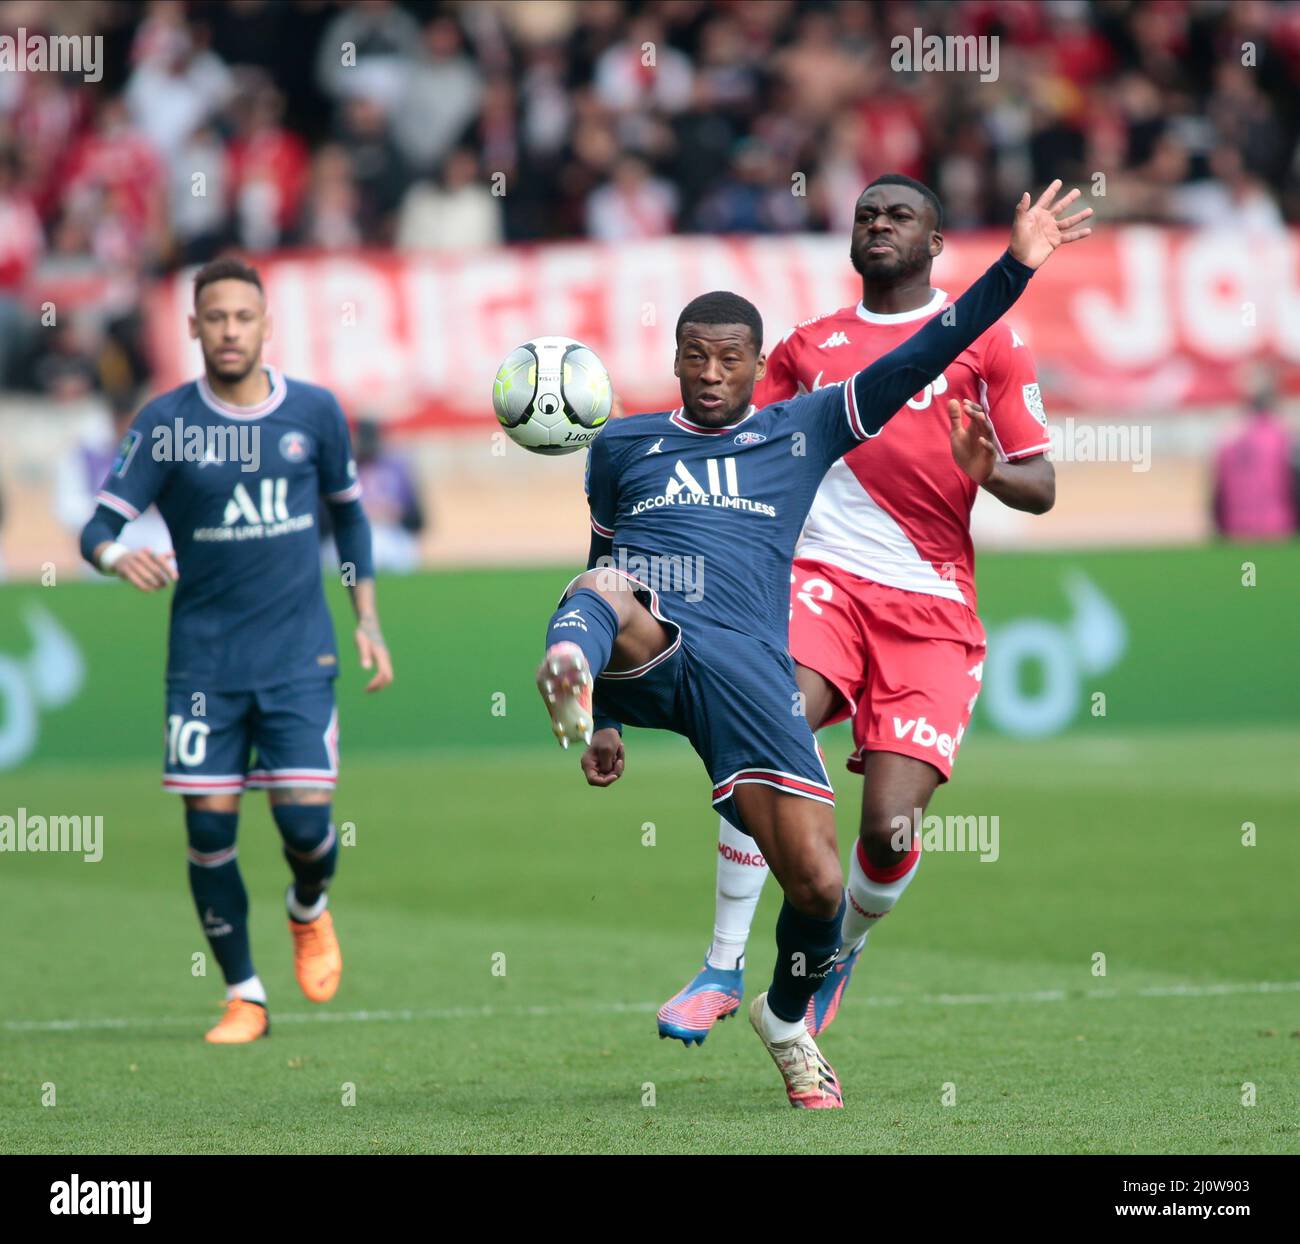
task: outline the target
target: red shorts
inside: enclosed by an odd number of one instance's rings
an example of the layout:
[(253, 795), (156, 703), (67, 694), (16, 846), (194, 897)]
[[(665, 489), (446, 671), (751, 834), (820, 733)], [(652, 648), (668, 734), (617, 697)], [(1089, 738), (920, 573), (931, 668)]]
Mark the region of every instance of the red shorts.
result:
[(847, 763), (850, 771), (862, 773), (863, 752), (882, 751), (907, 755), (932, 764), (947, 781), (980, 689), (986, 648), (985, 633), (977, 616), (961, 602), (880, 585), (820, 560), (796, 559), (793, 564), (789, 647), (795, 661), (820, 674), (841, 692), (845, 702), (823, 725), (851, 717), (856, 750)]

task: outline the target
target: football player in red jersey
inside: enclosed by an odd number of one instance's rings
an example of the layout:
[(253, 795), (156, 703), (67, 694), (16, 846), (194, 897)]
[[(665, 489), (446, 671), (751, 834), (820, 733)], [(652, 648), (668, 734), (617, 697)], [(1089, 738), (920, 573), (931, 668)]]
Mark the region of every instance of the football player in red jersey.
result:
[[(977, 611), (969, 514), (980, 486), (1012, 508), (1041, 515), (1055, 503), (1055, 482), (1044, 410), (1031, 355), (1013, 327), (1001, 320), (910, 402), (908, 418), (892, 421), (872, 443), (853, 450), (827, 473), (804, 527), (791, 574), (790, 647), (807, 718), (814, 729), (851, 717), (856, 748), (847, 765), (864, 778), (859, 838), (850, 857), (840, 960), (808, 1007), (806, 1025), (815, 1036), (831, 1022), (871, 927), (891, 910), (918, 872), (920, 818), (938, 784), (948, 780), (981, 685), (986, 639)], [(863, 283), (860, 303), (798, 325), (773, 349), (753, 401), (761, 406), (846, 379), (864, 359), (881, 357), (949, 303), (948, 293), (931, 285), (931, 264), (943, 250), (942, 207), (931, 189), (909, 177), (893, 173), (877, 179), (858, 197), (849, 256)], [(704, 968), (658, 1012), (659, 1035), (696, 1043), (741, 1004), (744, 948), (768, 867), (752, 841), (724, 821), (720, 825), (715, 929)]]

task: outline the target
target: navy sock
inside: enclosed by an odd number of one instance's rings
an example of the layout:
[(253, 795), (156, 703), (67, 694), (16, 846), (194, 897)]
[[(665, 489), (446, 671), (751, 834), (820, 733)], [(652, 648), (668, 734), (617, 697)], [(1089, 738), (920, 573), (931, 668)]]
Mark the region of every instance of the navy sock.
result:
[(285, 857), (294, 876), (294, 897), (303, 905), (315, 904), (335, 873), (338, 854), (338, 837), (331, 820), (331, 804), (289, 804), (277, 803), (272, 805), (272, 814), (282, 837)]
[(841, 943), (841, 926), (845, 905), (843, 898), (834, 916), (822, 919), (800, 912), (785, 899), (779, 915), (776, 928), (777, 956), (772, 983), (768, 993), (768, 1003), (777, 1018), (791, 1022), (802, 1019), (809, 1001), (831, 970)]
[(577, 644), (586, 656), (593, 677), (598, 676), (608, 664), (619, 628), (619, 618), (613, 607), (595, 589), (581, 588), (564, 600), (549, 622), (546, 639), (547, 650), (554, 644), (565, 641)]
[(185, 814), (188, 843), (188, 869), (190, 886), (202, 928), (228, 985), (244, 981), (255, 975), (251, 956), (248, 926), (248, 898), (237, 864), (236, 836), (238, 813), (202, 811), (187, 808)]

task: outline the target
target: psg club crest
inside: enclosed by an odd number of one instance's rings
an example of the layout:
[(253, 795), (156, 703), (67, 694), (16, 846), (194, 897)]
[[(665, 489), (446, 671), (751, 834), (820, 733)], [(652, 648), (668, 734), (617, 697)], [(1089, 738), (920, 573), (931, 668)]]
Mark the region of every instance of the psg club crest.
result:
[(305, 435), (296, 431), (284, 433), (279, 443), (279, 449), (283, 458), (290, 462), (301, 462), (308, 456), (308, 441)]
[(748, 445), (761, 443), (766, 440), (766, 435), (751, 431), (743, 431), (734, 436), (734, 443), (741, 445)]

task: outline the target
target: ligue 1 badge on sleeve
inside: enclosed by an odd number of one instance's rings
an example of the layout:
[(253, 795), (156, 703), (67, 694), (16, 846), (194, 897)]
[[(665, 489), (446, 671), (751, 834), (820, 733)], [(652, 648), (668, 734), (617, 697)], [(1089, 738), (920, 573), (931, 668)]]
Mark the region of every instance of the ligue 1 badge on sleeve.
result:
[(111, 472), (114, 476), (120, 477), (124, 475), (142, 438), (139, 430), (132, 428), (125, 435), (118, 448), (117, 454), (112, 465)]

